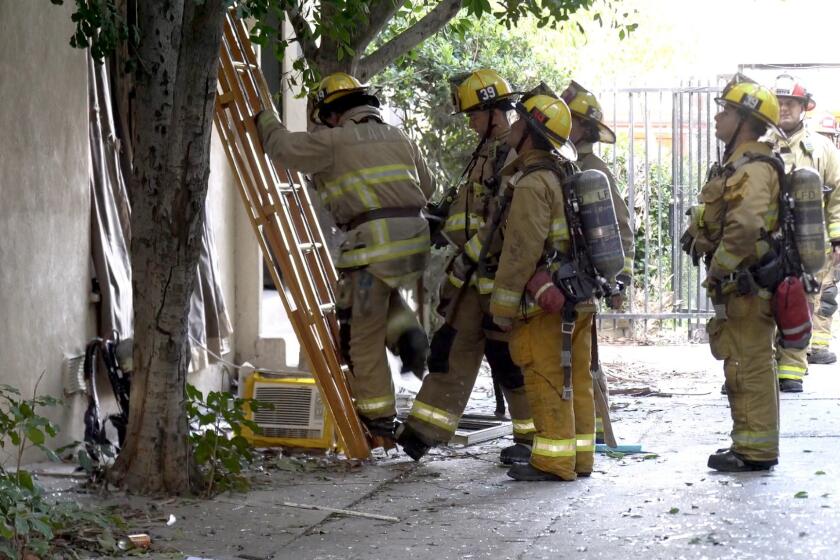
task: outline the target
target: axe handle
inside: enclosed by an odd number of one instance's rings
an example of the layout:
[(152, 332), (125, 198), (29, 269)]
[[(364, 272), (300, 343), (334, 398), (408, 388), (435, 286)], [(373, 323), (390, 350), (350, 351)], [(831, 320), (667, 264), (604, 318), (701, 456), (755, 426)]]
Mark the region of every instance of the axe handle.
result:
[(591, 328), (591, 357), (590, 370), (592, 374), (593, 382), (595, 411), (597, 415), (601, 417), (604, 434), (604, 440), (607, 445), (612, 448), (616, 447), (617, 443), (611, 422), (608, 398), (608, 391), (606, 385), (606, 380), (599, 361), (596, 319), (594, 316)]

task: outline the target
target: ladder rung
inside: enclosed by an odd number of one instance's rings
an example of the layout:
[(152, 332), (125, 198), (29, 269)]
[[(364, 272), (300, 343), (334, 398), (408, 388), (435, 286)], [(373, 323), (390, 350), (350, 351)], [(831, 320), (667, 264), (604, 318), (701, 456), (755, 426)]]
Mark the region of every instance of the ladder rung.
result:
[(229, 105), (234, 102), (234, 97), (232, 92), (226, 92), (226, 93), (218, 95), (218, 100), (220, 105), (225, 106)]
[(322, 244), (318, 242), (309, 242), (307, 243), (302, 243), (298, 245), (301, 251), (306, 252), (310, 252), (316, 249), (320, 249), (322, 246)]
[(238, 70), (255, 69), (259, 68), (259, 66), (255, 64), (238, 61), (233, 61), (234, 68)]
[(322, 304), (319, 306), (320, 310), (324, 313), (330, 313), (334, 311), (336, 307), (335, 304), (330, 302), (331, 303), (326, 303)]

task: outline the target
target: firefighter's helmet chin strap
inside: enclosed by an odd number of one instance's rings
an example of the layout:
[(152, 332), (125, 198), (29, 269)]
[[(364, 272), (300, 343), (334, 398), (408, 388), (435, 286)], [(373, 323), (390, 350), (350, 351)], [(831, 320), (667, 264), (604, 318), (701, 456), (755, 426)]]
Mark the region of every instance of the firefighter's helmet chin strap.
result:
[(720, 162), (721, 165), (724, 165), (731, 155), (735, 148), (736, 140), (745, 121), (746, 117), (739, 112), (739, 120), (735, 130), (729, 142), (725, 146), (723, 157), (723, 161)]
[[(489, 113), (488, 122), (481, 139), (479, 145), (473, 153), (470, 169), (474, 166), (478, 158), (481, 149), (491, 137), (491, 133), (494, 126), (494, 121), (495, 111), (492, 107), (488, 109)], [(468, 191), (468, 195), (466, 198), (464, 232), (467, 239), (470, 239), (470, 203), (473, 193), (472, 194), (473, 186), (472, 181), (469, 181), (467, 187)]]
[(529, 136), (532, 132), (527, 122), (524, 123), (525, 129), (518, 142), (515, 148), (514, 148), (517, 155), (521, 153), (521, 149)]

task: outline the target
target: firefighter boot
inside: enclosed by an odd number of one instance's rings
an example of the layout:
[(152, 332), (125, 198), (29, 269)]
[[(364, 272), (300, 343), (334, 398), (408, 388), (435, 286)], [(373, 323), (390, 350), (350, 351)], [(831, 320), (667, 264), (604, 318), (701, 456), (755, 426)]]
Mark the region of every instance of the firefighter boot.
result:
[(520, 443), (515, 443), (515, 444), (502, 449), (500, 455), (500, 462), (505, 465), (510, 465), (528, 463), (531, 455), (531, 447), (532, 446)]
[(815, 347), (812, 352), (808, 356), (807, 360), (809, 364), (831, 364), (837, 361), (836, 355), (827, 348), (823, 347)]
[(741, 472), (764, 471), (768, 470), (773, 466), (777, 464), (778, 460), (762, 461), (749, 461), (739, 454), (726, 448), (725, 450), (719, 450), (714, 454), (710, 455), (707, 464), (709, 468), (722, 472)]
[(515, 480), (520, 481), (565, 481), (560, 476), (550, 472), (540, 470), (527, 463), (523, 464), (514, 464), (507, 473), (507, 475)]
[(782, 392), (794, 393), (798, 393), (803, 392), (803, 384), (801, 380), (791, 379), (784, 378), (779, 380), (779, 390)]
[(427, 453), (431, 446), (418, 433), (405, 423), (399, 426), (396, 435), (396, 442), (402, 447), (404, 452), (411, 457), (414, 461), (418, 461)]
[(422, 380), (429, 346), (428, 339), (424, 331), (418, 328), (413, 328), (402, 333), (397, 342), (397, 351), (402, 363), (402, 374), (411, 371), (417, 378)]
[(399, 425), (394, 416), (382, 417), (384, 418), (370, 419), (361, 417), (364, 426), (367, 430), (371, 447), (374, 448), (381, 447), (386, 450), (393, 449), (395, 446), (396, 432)]

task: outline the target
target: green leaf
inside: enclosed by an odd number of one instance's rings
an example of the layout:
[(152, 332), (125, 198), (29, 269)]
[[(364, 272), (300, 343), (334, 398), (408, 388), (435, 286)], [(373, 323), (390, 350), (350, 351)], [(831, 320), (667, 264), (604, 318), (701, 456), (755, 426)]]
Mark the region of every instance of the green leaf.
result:
[(30, 528), (29, 524), (26, 519), (19, 515), (15, 515), (14, 520), (15, 531), (18, 537), (25, 536), (29, 534)]
[(194, 453), (194, 457), (195, 461), (199, 464), (205, 464), (211, 456), (212, 452), (211, 444), (205, 440), (201, 440), (195, 449)]
[(47, 447), (43, 446), (38, 446), (41, 450), (47, 457), (50, 461), (60, 463), (61, 461), (60, 457), (51, 449)]
[(92, 473), (95, 469), (93, 460), (87, 451), (83, 449), (80, 449), (77, 454), (77, 458), (81, 467), (88, 473)]
[(817, 475), (825, 475), (826, 473), (826, 472), (822, 470), (819, 470), (814, 473)]
[(807, 491), (798, 491), (794, 496), (794, 497), (800, 499), (807, 498), (809, 497)]
[(0, 524), (0, 537), (9, 540), (13, 539), (14, 533), (14, 528), (8, 524), (4, 518)]
[(238, 457), (234, 456), (230, 456), (223, 459), (223, 464), (228, 471), (232, 473), (240, 473), (242, 468)]
[(29, 519), (29, 522), (34, 530), (44, 536), (45, 539), (51, 540), (54, 536), (52, 528), (46, 523), (43, 520), (35, 517)]
[(44, 432), (38, 428), (34, 426), (30, 426), (27, 430), (27, 438), (33, 443), (37, 445), (43, 444), (46, 440)]
[(17, 480), (20, 485), (27, 489), (31, 491), (35, 491), (35, 486), (31, 474), (27, 471), (23, 470), (19, 470), (16, 474)]
[(673, 507), (667, 512), (670, 514), (675, 514), (679, 512), (680, 511), (679, 508), (675, 507)]

